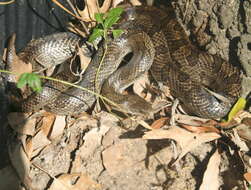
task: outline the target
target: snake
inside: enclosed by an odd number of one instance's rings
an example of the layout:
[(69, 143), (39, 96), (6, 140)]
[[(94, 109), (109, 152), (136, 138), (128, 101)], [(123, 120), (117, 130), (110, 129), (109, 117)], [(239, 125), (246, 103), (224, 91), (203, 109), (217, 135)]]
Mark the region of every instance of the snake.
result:
[[(116, 38), (109, 37), (109, 39), (101, 42), (90, 63), (77, 84), (87, 90), (82, 90), (77, 88), (66, 86), (54, 81), (44, 81), (42, 93), (32, 93), (20, 102), (20, 110), (24, 112), (38, 111), (41, 108), (54, 113), (62, 115), (72, 115), (80, 113), (92, 108), (98, 98), (96, 94), (100, 94), (108, 99), (113, 101), (116, 105), (111, 105), (132, 114), (147, 114), (153, 110), (152, 104), (135, 94), (124, 91), (145, 73), (149, 73), (156, 82), (162, 83), (170, 88), (171, 95), (179, 100), (183, 109), (190, 114), (196, 115), (204, 118), (217, 119), (225, 116), (229, 111), (240, 95), (241, 91), (241, 72), (239, 68), (232, 65), (217, 55), (213, 55), (201, 50), (192, 44), (182, 25), (180, 24), (172, 7), (159, 8), (151, 6), (136, 6), (125, 9), (118, 23), (114, 25), (114, 29), (123, 29), (123, 34)], [(9, 43), (7, 53), (7, 65), (12, 65), (13, 57), (17, 56), (26, 63), (31, 63), (35, 65), (56, 65), (65, 62), (71, 58), (76, 51), (76, 47), (83, 47), (82, 38), (75, 34), (68, 32), (54, 34), (32, 41), (22, 50), (16, 54), (13, 38)], [(54, 75), (55, 78), (73, 82), (77, 80), (70, 72), (68, 68)], [(131, 53), (132, 55), (131, 59), (125, 64), (121, 64), (124, 58)]]

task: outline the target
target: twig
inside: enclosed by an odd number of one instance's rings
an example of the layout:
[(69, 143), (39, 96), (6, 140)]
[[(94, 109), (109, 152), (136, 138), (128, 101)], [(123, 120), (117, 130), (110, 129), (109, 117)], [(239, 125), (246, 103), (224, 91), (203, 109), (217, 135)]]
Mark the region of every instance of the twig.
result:
[(74, 14), (69, 10), (66, 8), (60, 3), (56, 0), (50, 0), (57, 5), (69, 14), (78, 19), (82, 21), (84, 20), (80, 17)]
[[(76, 10), (76, 9), (70, 0), (67, 0), (67, 2), (75, 14), (75, 15), (79, 15), (77, 16), (81, 17), (77, 11)], [(90, 34), (85, 24), (81, 19), (80, 22), (80, 23), (83, 27), (87, 35), (89, 35)]]
[(11, 1), (4, 2), (0, 2), (0, 5), (7, 5), (15, 2), (15, 0), (11, 0)]

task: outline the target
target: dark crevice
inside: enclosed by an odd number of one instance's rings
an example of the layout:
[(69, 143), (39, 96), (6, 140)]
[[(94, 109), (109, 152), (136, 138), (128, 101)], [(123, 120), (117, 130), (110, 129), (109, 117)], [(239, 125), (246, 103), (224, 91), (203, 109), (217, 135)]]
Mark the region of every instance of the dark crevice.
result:
[(245, 23), (246, 23), (246, 17), (243, 2), (244, 4), (244, 1), (240, 1), (239, 10), (240, 20), (240, 24), (244, 25), (243, 26), (243, 33), (247, 33), (247, 27)]

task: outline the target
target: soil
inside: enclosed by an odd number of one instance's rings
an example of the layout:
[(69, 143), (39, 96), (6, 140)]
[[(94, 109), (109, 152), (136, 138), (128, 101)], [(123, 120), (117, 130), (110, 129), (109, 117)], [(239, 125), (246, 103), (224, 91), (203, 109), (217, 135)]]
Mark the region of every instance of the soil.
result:
[[(244, 179), (243, 174), (249, 170), (243, 163), (240, 156), (240, 147), (227, 138), (222, 138), (218, 141), (203, 143), (187, 153), (179, 162), (172, 164), (177, 157), (177, 152), (180, 148), (178, 144), (169, 139), (147, 140), (142, 138), (143, 134), (148, 130), (134, 122), (120, 120), (112, 114), (102, 111), (100, 113), (89, 116), (85, 116), (78, 120), (71, 126), (64, 129), (62, 134), (52, 140), (51, 143), (39, 151), (36, 156), (32, 155), (30, 177), (32, 180), (32, 186), (39, 190), (51, 188), (53, 177), (57, 177), (61, 174), (70, 173), (82, 173), (91, 178), (97, 184), (102, 185), (94, 188), (89, 187), (84, 189), (125, 190), (192, 190), (199, 189), (203, 181), (204, 174), (207, 169), (208, 163), (215, 150), (219, 150), (221, 159), (218, 177), (219, 189), (234, 190), (247, 188), (247, 183)], [(192, 42), (201, 49), (220, 56), (235, 65), (241, 65), (246, 75), (246, 79), (251, 76), (251, 1), (247, 0), (242, 1), (230, 0), (179, 0), (171, 2), (175, 10), (180, 21), (184, 27)], [(6, 125), (0, 129), (0, 150), (0, 155), (1, 159), (0, 168), (4, 168), (10, 164), (8, 157), (6, 141), (6, 131), (10, 131)], [(1, 103), (1, 115), (0, 120), (6, 123), (6, 105)], [(75, 121), (71, 118), (67, 118), (68, 123)], [(241, 152), (248, 155), (249, 149)], [(38, 165), (42, 170), (37, 168)]]

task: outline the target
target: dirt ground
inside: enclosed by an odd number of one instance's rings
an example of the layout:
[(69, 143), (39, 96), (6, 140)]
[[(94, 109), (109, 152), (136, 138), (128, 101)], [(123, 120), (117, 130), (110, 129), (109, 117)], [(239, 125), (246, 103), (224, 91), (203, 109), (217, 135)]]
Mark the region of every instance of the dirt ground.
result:
[[(23, 185), (32, 189), (43, 190), (67, 189), (82, 190), (92, 189), (113, 190), (203, 190), (208, 189), (239, 190), (248, 189), (251, 174), (249, 167), (250, 159), (249, 155), (251, 116), (248, 107), (237, 116), (233, 129), (223, 130), (219, 128), (220, 123), (208, 124), (194, 123), (194, 118), (177, 112), (173, 115), (175, 122), (170, 124), (171, 106), (148, 118), (138, 118), (134, 119), (120, 118), (116, 115), (104, 111), (85, 114), (77, 119), (71, 117), (57, 116), (42, 112), (37, 116), (23, 122), (24, 115), (13, 113), (8, 115), (8, 122), (2, 126), (1, 150), (0, 177), (0, 190), (24, 189)], [(220, 56), (236, 66), (240, 64), (246, 76), (243, 83), (244, 95), (249, 93), (251, 70), (251, 1), (247, 0), (242, 1), (230, 0), (179, 0), (171, 2), (180, 21), (190, 37), (192, 42), (201, 49)], [(0, 120), (7, 122), (3, 113)], [(1, 109), (6, 110), (3, 103)], [(192, 126), (199, 126), (195, 130)], [(191, 128), (183, 128), (187, 125)], [(13, 134), (13, 130), (18, 133)]]

